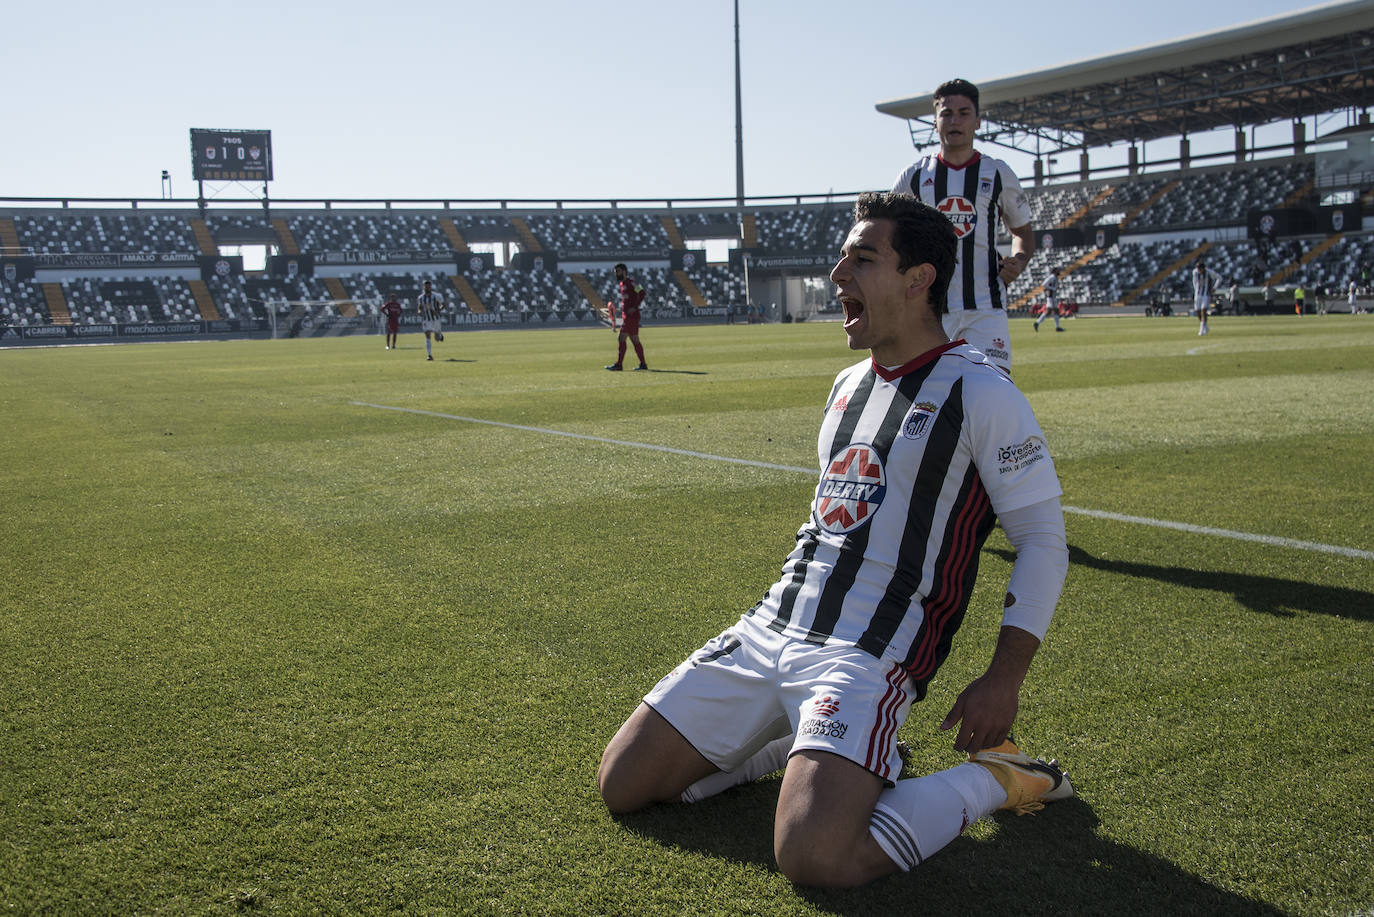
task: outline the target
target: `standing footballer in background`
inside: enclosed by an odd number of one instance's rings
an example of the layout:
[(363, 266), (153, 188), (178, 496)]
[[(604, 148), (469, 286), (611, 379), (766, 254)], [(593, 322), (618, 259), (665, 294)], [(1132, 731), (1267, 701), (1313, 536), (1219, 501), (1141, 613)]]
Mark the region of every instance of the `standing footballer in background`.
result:
[[(942, 319), (950, 340), (965, 340), (1007, 373), (1011, 372), (1010, 334), (1006, 311), (1008, 286), (1024, 271), (1036, 246), (1027, 201), (1013, 170), (1004, 162), (975, 151), (973, 145), (980, 124), (978, 88), (964, 79), (955, 79), (942, 84), (933, 93), (940, 152), (923, 157), (899, 176), (892, 190), (911, 194), (942, 211), (954, 225), (958, 241), (958, 259), (948, 292), (949, 310)], [(995, 246), (996, 223), (999, 215), (1013, 237), (1010, 257), (1002, 259)]]
[[(632, 343), (639, 360), (636, 370), (648, 370), (643, 349), (638, 336), (642, 303), (646, 294), (642, 286), (628, 276), (627, 267), (624, 263), (619, 263), (614, 266), (615, 277), (618, 282), (621, 301), (621, 322), (618, 340), (618, 356), (616, 362), (604, 368), (611, 371), (622, 371), (627, 339)], [(612, 324), (614, 331), (614, 318)]]
[(1037, 332), (1040, 324), (1052, 314), (1057, 332), (1063, 331), (1060, 321), (1060, 311), (1058, 293), (1058, 269), (1052, 269), (1043, 285), (1046, 298), (1045, 310), (1034, 322), (1033, 329)]
[(445, 305), (443, 299), (432, 291), (432, 282), (426, 279), (423, 283), (423, 290), (416, 300), (417, 307), (420, 314), (422, 327), (425, 335), (425, 341), (427, 360), (433, 361), (431, 336), (438, 341), (442, 341), (441, 318)]
[(402, 305), (391, 295), (380, 310), (385, 320), (386, 350), (396, 349), (399, 329), (399, 320), (402, 313)]

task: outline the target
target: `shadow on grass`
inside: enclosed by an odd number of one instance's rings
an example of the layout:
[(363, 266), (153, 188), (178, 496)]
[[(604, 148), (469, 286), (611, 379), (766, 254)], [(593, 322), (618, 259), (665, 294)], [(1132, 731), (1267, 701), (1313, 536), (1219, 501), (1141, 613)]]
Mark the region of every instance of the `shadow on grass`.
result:
[[(1351, 619), (1369, 621), (1374, 620), (1374, 594), (1349, 588), (1320, 585), (1304, 581), (1217, 571), (1206, 571), (1176, 566), (1162, 566), (1129, 561), (1108, 560), (1096, 557), (1076, 546), (1069, 544), (1070, 564), (1190, 588), (1231, 594), (1240, 603), (1251, 610), (1281, 617), (1291, 617), (1298, 611), (1331, 615)], [(999, 549), (989, 551), (1009, 562), (1014, 562), (1015, 552)]]
[[(1032, 818), (998, 813), (996, 835), (986, 841), (961, 837), (912, 872), (883, 879), (861, 889), (834, 891), (798, 888), (797, 894), (822, 911), (855, 917), (874, 915), (1100, 914), (1105, 915), (1283, 915), (1283, 910), (1220, 889), (1163, 859), (1099, 836), (1097, 817), (1089, 805), (1077, 798), (1056, 803)], [(772, 852), (772, 822), (780, 780), (775, 777), (692, 806), (670, 805), (619, 819), (622, 826), (666, 845), (734, 861), (775, 869)]]

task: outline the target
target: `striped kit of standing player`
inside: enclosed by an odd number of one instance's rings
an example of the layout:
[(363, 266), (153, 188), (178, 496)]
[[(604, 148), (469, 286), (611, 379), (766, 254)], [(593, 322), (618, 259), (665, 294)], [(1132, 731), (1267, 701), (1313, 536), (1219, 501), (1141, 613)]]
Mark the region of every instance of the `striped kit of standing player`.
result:
[(964, 616), (976, 576), (979, 552), (995, 521), (995, 507), (1008, 511), (1059, 495), (1060, 489), (1042, 434), (1028, 403), (1008, 378), (967, 345), (948, 344), (891, 373), (865, 361), (840, 373), (832, 390), (818, 440), (821, 474), (809, 521), (800, 529), (779, 580), (747, 614), (774, 630), (816, 644), (839, 643), (856, 646), (882, 660), (900, 663), (915, 681), (917, 699), (949, 651), (951, 641)]
[(974, 158), (960, 168), (951, 167), (937, 154), (927, 155), (909, 167), (898, 178), (892, 190), (910, 194), (942, 211), (954, 226), (959, 242), (958, 264), (948, 290), (948, 307), (951, 312), (963, 309), (1004, 309), (1006, 302), (1006, 289), (998, 277), (999, 254), (994, 244), (999, 211), (1007, 227), (1019, 227), (1030, 223), (1029, 205), (1014, 172), (1003, 161), (975, 153)]

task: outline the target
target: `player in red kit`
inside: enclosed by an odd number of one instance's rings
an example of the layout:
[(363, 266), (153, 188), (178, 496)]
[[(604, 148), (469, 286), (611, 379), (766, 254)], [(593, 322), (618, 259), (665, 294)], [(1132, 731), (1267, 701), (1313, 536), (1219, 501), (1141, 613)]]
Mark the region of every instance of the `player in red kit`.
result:
[(402, 306), (393, 296), (382, 306), (380, 311), (386, 320), (386, 349), (396, 349), (399, 329), (399, 319), (402, 313)]
[(618, 282), (621, 300), (621, 324), (618, 340), (618, 357), (616, 363), (604, 367), (611, 371), (622, 371), (627, 339), (632, 343), (639, 360), (636, 370), (648, 370), (643, 349), (638, 336), (642, 304), (645, 297), (645, 291), (643, 287), (628, 276), (627, 267), (624, 263), (619, 263), (614, 266), (615, 276)]

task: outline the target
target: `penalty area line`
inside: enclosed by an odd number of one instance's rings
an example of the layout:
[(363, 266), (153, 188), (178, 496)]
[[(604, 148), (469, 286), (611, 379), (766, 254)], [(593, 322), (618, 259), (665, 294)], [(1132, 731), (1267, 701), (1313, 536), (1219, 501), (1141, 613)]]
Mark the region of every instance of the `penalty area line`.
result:
[[(639, 449), (765, 469), (814, 475), (818, 473), (817, 469), (736, 458), (652, 444), (621, 440), (591, 435), (412, 408), (384, 405), (360, 401), (350, 401), (356, 406), (445, 419)], [(1062, 509), (1066, 513), (1113, 521), (1245, 541), (1312, 552), (1333, 554), (1374, 561), (1374, 551), (1190, 524), (1064, 505)]]

